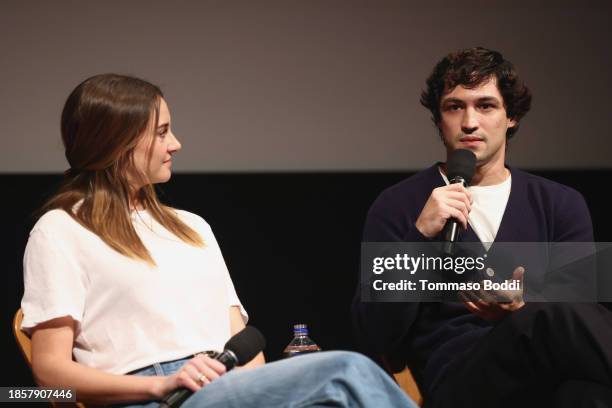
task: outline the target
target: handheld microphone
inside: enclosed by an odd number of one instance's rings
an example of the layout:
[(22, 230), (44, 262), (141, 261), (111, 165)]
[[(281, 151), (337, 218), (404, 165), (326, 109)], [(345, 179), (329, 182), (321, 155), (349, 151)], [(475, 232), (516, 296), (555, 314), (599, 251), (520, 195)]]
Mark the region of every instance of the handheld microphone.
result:
[[(465, 149), (456, 149), (451, 155), (447, 163), (447, 175), (450, 184), (461, 183), (465, 188), (469, 185), (474, 175), (476, 167), (476, 156), (471, 150)], [(443, 248), (443, 252), (447, 254), (452, 255), (454, 251), (454, 244), (458, 241), (460, 234), (460, 224), (456, 219), (450, 218), (447, 222), (442, 232)]]
[[(230, 338), (224, 347), (224, 352), (212, 354), (212, 358), (220, 362), (225, 366), (228, 372), (237, 365), (244, 365), (252, 359), (265, 348), (266, 342), (264, 337), (260, 331), (252, 326), (248, 326)], [(180, 388), (165, 397), (160, 404), (160, 408), (174, 408), (178, 407), (188, 398), (194, 393), (186, 388)]]

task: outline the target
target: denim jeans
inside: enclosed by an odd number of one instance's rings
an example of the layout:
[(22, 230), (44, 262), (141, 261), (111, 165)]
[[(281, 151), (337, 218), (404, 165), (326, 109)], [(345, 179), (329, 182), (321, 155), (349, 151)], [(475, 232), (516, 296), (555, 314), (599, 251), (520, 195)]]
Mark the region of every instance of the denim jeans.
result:
[[(266, 364), (255, 369), (231, 371), (201, 389), (184, 402), (182, 408), (219, 407), (227, 408), (322, 407), (371, 407), (375, 408), (396, 407), (418, 408), (388, 375), (369, 359), (357, 353), (341, 351), (328, 351), (299, 356)], [(132, 374), (136, 375), (169, 375), (177, 371), (187, 359), (153, 365)], [(154, 408), (158, 406), (158, 402), (151, 402), (138, 405), (124, 405), (125, 408)]]

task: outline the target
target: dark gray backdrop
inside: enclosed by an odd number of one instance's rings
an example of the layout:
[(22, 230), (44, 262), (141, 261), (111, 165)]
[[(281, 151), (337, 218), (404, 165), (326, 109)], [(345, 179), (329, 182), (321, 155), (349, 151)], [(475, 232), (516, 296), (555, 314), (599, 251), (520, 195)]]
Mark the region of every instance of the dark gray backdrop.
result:
[(510, 162), (520, 167), (545, 168), (610, 167), (609, 114), (612, 62), (610, 49), (612, 1), (440, 1), (432, 2), (394, 1), (142, 1), (39, 1), (5, 0), (0, 2), (0, 132), (6, 154), (0, 162), (0, 172), (58, 172), (66, 168), (60, 144), (58, 118), (64, 100), (74, 86), (89, 75), (111, 71), (142, 76), (160, 85), (167, 94), (177, 133), (185, 147), (173, 164), (176, 171), (288, 171), (421, 169), (440, 157), (440, 145), (427, 113), (418, 103), (419, 93), (432, 66), (450, 50), (479, 45), (498, 49), (515, 63), (534, 92), (534, 106), (511, 149)]

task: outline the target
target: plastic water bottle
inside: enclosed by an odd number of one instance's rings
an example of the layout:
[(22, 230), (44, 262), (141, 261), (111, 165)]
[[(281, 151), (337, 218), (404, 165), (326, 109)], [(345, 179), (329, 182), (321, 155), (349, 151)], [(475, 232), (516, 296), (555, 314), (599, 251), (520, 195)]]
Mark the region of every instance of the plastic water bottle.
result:
[(292, 341), (286, 347), (283, 352), (283, 357), (286, 358), (298, 355), (314, 352), (321, 351), (321, 348), (309, 337), (309, 333), (308, 328), (306, 324), (294, 324), (294, 337)]

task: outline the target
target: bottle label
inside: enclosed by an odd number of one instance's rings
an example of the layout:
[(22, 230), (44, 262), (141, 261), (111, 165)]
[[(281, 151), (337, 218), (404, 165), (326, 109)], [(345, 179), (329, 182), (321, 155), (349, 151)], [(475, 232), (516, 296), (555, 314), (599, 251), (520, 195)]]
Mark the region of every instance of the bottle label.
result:
[(295, 350), (285, 351), (283, 354), (283, 358), (288, 358), (300, 355), (312, 353), (321, 351), (321, 349), (317, 348), (313, 348), (311, 349)]

